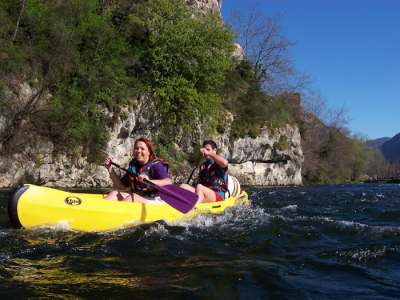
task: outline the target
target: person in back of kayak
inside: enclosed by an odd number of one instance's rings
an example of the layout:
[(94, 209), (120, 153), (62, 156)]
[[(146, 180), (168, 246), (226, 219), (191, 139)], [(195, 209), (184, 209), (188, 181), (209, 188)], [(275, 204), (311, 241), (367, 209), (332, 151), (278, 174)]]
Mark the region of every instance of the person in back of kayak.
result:
[(168, 163), (155, 157), (155, 153), (149, 140), (143, 137), (141, 137), (135, 141), (134, 154), (134, 159), (129, 164), (129, 168), (139, 176), (135, 178), (127, 172), (121, 179), (114, 170), (111, 163), (114, 158), (106, 158), (105, 165), (115, 186), (120, 190), (127, 189), (130, 185), (131, 189), (131, 194), (115, 190), (109, 193), (104, 199), (127, 202), (150, 203), (156, 203), (153, 201), (164, 202), (161, 200), (153, 200), (155, 199), (159, 199), (157, 190), (143, 182), (144, 179), (150, 180), (155, 184), (162, 186), (172, 183), (167, 170)]
[(223, 201), (225, 197), (228, 167), (228, 159), (217, 154), (217, 146), (215, 142), (211, 140), (207, 140), (203, 142), (203, 148), (200, 149), (200, 154), (206, 158), (206, 162), (201, 165), (199, 175), (199, 180), (195, 188), (187, 184), (181, 184), (180, 186), (199, 195), (198, 203), (202, 203)]

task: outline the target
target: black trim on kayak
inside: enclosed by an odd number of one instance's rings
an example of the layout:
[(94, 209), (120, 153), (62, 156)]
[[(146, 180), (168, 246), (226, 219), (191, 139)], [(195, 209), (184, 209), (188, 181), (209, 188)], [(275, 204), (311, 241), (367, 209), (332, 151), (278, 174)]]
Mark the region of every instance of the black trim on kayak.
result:
[(29, 186), (19, 185), (14, 189), (14, 190), (10, 192), (10, 197), (8, 203), (8, 213), (10, 221), (14, 229), (22, 229), (23, 227), (19, 220), (17, 206), (18, 208), (18, 203), (19, 199), (24, 192), (29, 188)]

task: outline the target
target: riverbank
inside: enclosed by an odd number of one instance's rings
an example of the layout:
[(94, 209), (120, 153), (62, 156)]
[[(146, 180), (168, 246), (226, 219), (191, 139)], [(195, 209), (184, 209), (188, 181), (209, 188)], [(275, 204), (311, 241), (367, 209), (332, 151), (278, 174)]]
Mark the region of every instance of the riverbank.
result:
[(378, 180), (367, 180), (363, 182), (365, 183), (400, 183), (400, 179), (382, 179)]

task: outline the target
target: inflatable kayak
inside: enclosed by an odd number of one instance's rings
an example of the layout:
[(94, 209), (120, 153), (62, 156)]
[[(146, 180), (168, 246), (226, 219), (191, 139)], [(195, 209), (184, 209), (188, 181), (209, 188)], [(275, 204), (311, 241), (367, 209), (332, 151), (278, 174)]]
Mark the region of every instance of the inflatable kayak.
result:
[(73, 193), (56, 189), (26, 184), (19, 186), (11, 192), (8, 204), (8, 213), (12, 226), (17, 229), (25, 228), (27, 229), (40, 226), (50, 227), (63, 226), (68, 225), (69, 229), (85, 231), (107, 231), (136, 225), (145, 222), (152, 222), (163, 219), (169, 222), (182, 220), (186, 218), (190, 218), (202, 213), (222, 213), (227, 207), (231, 207), (237, 205), (243, 206), (248, 204), (248, 196), (246, 192), (242, 191), (240, 195), (235, 197), (231, 197), (222, 202), (197, 204), (193, 209), (186, 214), (184, 214), (167, 204), (149, 204), (121, 202), (102, 199), (106, 194)]

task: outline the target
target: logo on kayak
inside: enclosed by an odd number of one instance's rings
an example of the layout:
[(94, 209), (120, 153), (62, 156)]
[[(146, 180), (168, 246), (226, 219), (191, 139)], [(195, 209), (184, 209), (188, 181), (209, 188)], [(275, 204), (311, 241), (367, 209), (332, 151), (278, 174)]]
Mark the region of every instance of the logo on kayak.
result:
[(72, 206), (76, 206), (81, 204), (82, 203), (81, 199), (75, 196), (70, 196), (65, 199), (65, 203)]

